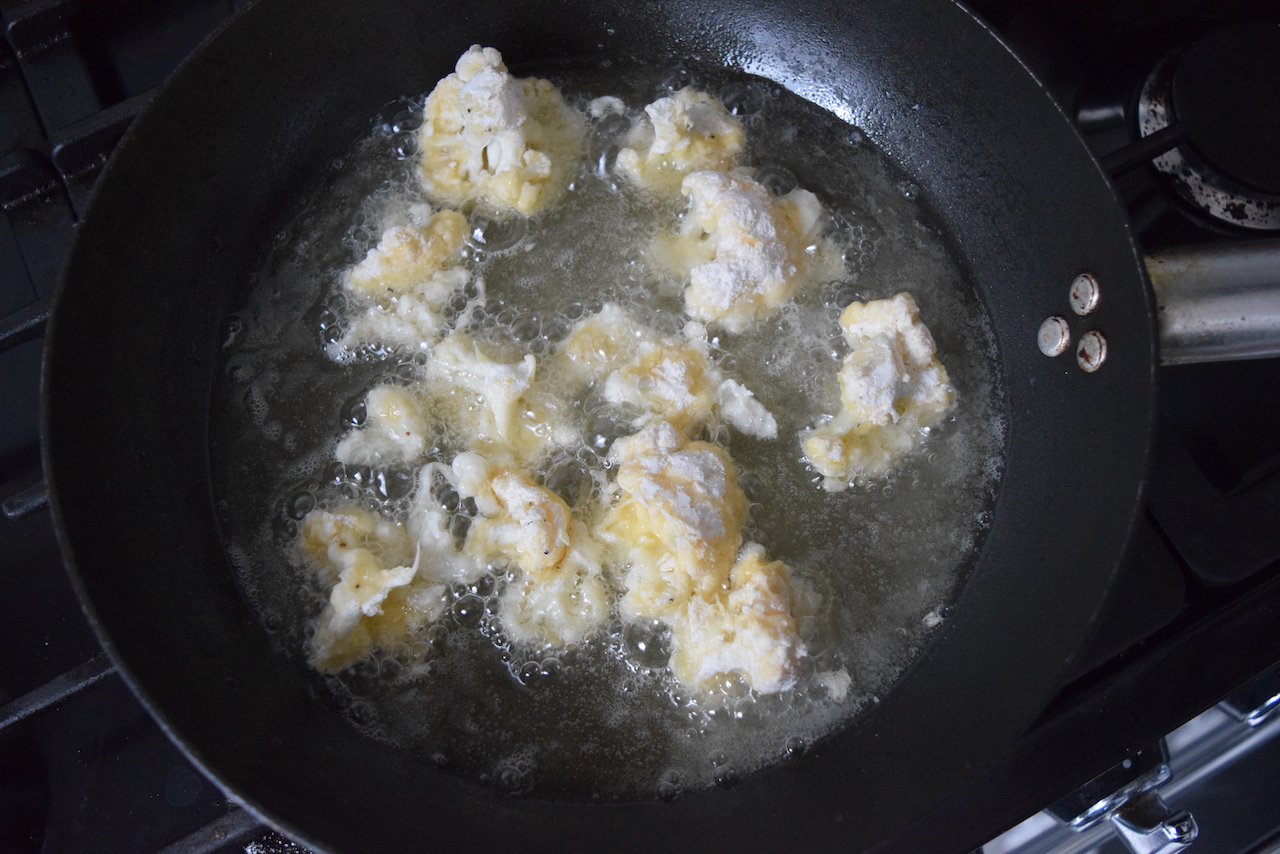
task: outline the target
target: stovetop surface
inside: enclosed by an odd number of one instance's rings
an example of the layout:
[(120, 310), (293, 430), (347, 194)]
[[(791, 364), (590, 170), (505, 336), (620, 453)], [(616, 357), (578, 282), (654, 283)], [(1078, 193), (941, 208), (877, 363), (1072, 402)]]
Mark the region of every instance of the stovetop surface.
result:
[[(96, 176), (119, 137), (174, 67), (239, 5), (228, 0), (151, 0), (115, 4), (0, 0), (8, 38), (0, 44), (0, 324), (7, 333), (0, 354), (0, 565), (0, 706), (10, 716), (41, 708), (0, 731), (0, 852), (111, 852), (284, 850), (288, 844), (229, 806), (226, 799), (169, 741), (109, 667), (64, 573), (40, 484), (38, 412), (41, 319)], [(1280, 430), (1280, 360), (1160, 368), (1160, 423), (1149, 494), (1202, 495), (1205, 512), (1198, 519), (1162, 518), (1155, 499), (1139, 520), (1117, 588), (1091, 645), (1041, 720), (977, 782), (904, 833), (900, 849), (966, 852), (1207, 709), (1255, 676), (1275, 672), (1280, 653)], [(1122, 116), (1144, 69), (1168, 51), (1229, 21), (1267, 20), (1268, 10), (1205, 3), (1029, 4), (984, 0), (972, 4), (1046, 84), (1100, 158), (1135, 141)], [(1115, 176), (1143, 249), (1261, 236), (1206, 218), (1166, 192), (1151, 169), (1135, 168)], [(1228, 583), (1196, 563), (1197, 547), (1215, 538), (1259, 537), (1256, 562)], [(43, 706), (31, 693), (70, 672), (81, 689)]]

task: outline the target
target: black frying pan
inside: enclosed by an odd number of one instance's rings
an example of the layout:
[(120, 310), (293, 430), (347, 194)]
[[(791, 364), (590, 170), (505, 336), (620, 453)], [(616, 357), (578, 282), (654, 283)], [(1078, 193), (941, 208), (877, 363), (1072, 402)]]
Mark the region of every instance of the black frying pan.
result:
[[(521, 850), (705, 848), (860, 850), (882, 843), (910, 818), (970, 778), (1042, 709), (1092, 625), (1123, 550), (1143, 481), (1152, 414), (1155, 337), (1151, 303), (1123, 215), (1096, 163), (1041, 87), (983, 26), (948, 1), (775, 3), (654, 2), (444, 3), (407, 0), (264, 0), (239, 17), (176, 74), (109, 163), (77, 240), (46, 338), (43, 460), (64, 552), (89, 616), (125, 677), (173, 738), (217, 781), (286, 832), (325, 851), (387, 851), (519, 846)], [(221, 325), (267, 235), (289, 218), (291, 194), (365, 131), (372, 112), (398, 96), (425, 91), (475, 42), (498, 47), (510, 64), (591, 53), (695, 55), (769, 77), (859, 126), (911, 175), (953, 238), (986, 303), (997, 341), (1006, 422), (1005, 469), (988, 536), (950, 618), (884, 701), (796, 762), (757, 773), (730, 791), (707, 790), (667, 803), (600, 804), (502, 795), (445, 774), (367, 739), (311, 699), (298, 672), (277, 657), (233, 581), (215, 525), (206, 425)], [(1074, 336), (1096, 327), (1110, 344), (1103, 369), (1087, 375), (1067, 356), (1049, 360), (1036, 347), (1037, 328), (1050, 315), (1070, 317)], [(1101, 282), (1102, 305), (1085, 319), (1070, 314), (1067, 287), (1085, 269)]]

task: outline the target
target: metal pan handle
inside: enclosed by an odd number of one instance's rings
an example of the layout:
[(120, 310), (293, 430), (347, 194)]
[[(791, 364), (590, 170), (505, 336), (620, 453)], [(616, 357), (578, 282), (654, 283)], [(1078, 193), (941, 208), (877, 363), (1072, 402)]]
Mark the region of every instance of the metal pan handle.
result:
[(1144, 259), (1156, 299), (1160, 330), (1160, 364), (1167, 365), (1260, 358), (1280, 355), (1280, 238), (1254, 241), (1179, 247), (1154, 252)]

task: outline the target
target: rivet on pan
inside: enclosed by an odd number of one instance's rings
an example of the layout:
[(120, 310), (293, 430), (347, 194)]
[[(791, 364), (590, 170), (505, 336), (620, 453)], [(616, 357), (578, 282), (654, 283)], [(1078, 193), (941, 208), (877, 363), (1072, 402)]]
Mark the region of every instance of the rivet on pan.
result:
[(1089, 330), (1082, 335), (1077, 348), (1077, 362), (1084, 371), (1093, 372), (1100, 368), (1107, 356), (1107, 345), (1104, 337), (1098, 330)]
[(1069, 296), (1071, 307), (1076, 314), (1082, 316), (1089, 314), (1097, 307), (1100, 296), (1098, 282), (1091, 274), (1083, 273), (1075, 278), (1072, 283)]
[(1038, 334), (1038, 342), (1041, 352), (1050, 357), (1055, 357), (1066, 351), (1070, 344), (1070, 329), (1065, 319), (1055, 316), (1051, 316), (1044, 321), (1040, 327)]

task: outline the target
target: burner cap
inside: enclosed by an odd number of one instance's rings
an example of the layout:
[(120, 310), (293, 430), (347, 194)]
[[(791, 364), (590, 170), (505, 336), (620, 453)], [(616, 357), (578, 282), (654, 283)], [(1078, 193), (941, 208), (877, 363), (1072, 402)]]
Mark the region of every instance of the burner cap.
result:
[(1249, 23), (1233, 25), (1213, 32), (1193, 44), (1181, 57), (1174, 72), (1172, 86), (1174, 113), (1190, 130), (1190, 143), (1207, 162), (1243, 185), (1270, 195), (1280, 195), (1280, 24)]

